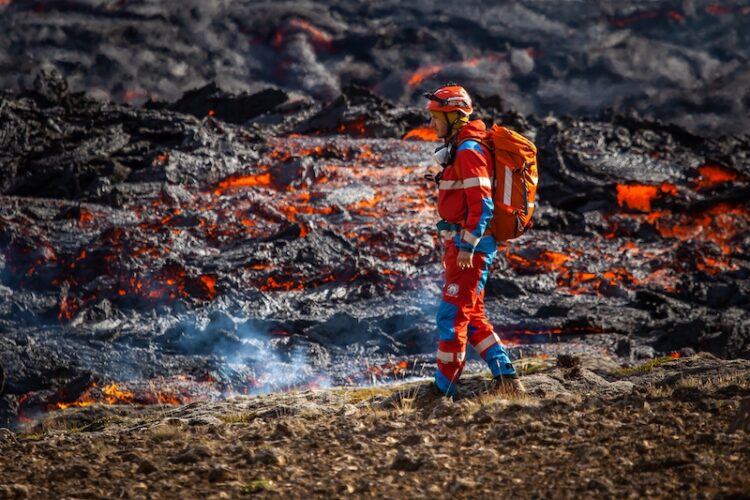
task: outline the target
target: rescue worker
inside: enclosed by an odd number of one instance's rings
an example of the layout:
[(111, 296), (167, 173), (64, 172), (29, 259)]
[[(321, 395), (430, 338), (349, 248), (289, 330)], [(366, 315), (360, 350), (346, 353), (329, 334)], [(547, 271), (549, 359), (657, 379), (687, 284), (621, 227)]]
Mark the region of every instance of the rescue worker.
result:
[(445, 144), (435, 152), (435, 158), (443, 167), (442, 172), (432, 178), (438, 183), (438, 212), (442, 220), (438, 224), (438, 239), (441, 246), (445, 278), (436, 321), (439, 336), (435, 385), (442, 395), (452, 396), (465, 364), (467, 340), (487, 363), (494, 378), (493, 385), (498, 392), (520, 393), (525, 391), (510, 360), (507, 352), (486, 316), (484, 305), (485, 286), (497, 247), (495, 239), (486, 231), (493, 216), (492, 172), (494, 168), (492, 153), (481, 141), (486, 133), (485, 124), (480, 120), (468, 121), (473, 109), (470, 97), (464, 88), (452, 82), (424, 95), (428, 100), (426, 107), (432, 118), (430, 124)]

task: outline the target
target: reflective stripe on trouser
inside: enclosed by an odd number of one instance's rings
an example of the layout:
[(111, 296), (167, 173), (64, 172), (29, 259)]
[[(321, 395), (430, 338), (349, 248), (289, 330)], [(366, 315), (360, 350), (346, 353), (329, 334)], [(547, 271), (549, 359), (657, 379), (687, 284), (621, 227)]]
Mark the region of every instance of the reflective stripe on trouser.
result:
[(470, 269), (459, 269), (456, 263), (458, 249), (454, 241), (446, 242), (444, 255), (445, 279), (442, 298), (436, 318), (439, 337), (435, 381), (438, 388), (446, 395), (453, 395), (465, 363), (465, 352), (468, 341), (472, 344), (489, 366), (493, 376), (515, 376), (515, 370), (504, 347), (494, 332), (491, 324), (486, 317), (484, 305), (484, 289), (495, 252), (486, 253), (475, 252), (473, 258), (474, 267)]

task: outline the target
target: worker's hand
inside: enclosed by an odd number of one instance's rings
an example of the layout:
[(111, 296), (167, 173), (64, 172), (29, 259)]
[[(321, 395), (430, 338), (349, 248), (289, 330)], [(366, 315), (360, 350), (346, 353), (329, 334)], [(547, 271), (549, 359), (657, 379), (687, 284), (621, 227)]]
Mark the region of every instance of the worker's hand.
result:
[(458, 252), (457, 260), (457, 264), (460, 269), (467, 269), (473, 267), (473, 254), (474, 253), (462, 250)]

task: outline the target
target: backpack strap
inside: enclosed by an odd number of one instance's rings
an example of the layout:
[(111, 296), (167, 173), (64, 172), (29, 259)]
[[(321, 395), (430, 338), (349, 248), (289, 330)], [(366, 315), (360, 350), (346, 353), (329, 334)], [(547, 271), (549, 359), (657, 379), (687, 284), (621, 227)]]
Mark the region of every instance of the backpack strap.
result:
[[(489, 158), (488, 165), (491, 165), (492, 182), (494, 187), (494, 180), (495, 176), (494, 171), (494, 147), (486, 135), (484, 138), (476, 137), (469, 137), (462, 139), (462, 141), (456, 145), (456, 154), (463, 149), (472, 149), (485, 156), (484, 152), (479, 146), (480, 144), (485, 146), (489, 152)], [(460, 176), (462, 175), (456, 162), (454, 166)], [(472, 142), (477, 144), (466, 144)]]

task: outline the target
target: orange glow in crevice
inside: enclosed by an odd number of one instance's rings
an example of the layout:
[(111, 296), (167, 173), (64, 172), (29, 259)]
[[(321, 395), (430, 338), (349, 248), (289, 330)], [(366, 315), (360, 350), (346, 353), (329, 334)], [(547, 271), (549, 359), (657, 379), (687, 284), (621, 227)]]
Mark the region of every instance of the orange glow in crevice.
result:
[(210, 300), (214, 300), (217, 293), (215, 288), (216, 280), (215, 276), (207, 275), (201, 275), (199, 278), (200, 281), (206, 289), (207, 295)]
[(368, 135), (368, 130), (366, 124), (367, 117), (363, 115), (358, 117), (353, 121), (339, 124), (336, 131), (340, 133), (346, 133), (359, 136), (364, 136)]
[(540, 252), (538, 258), (534, 260), (529, 260), (517, 254), (511, 253), (510, 250), (506, 250), (505, 254), (508, 262), (515, 270), (527, 270), (537, 272), (551, 272), (560, 269), (571, 257), (562, 253), (552, 251), (544, 250)]
[(700, 178), (694, 182), (693, 187), (696, 190), (702, 190), (712, 188), (719, 185), (734, 181), (740, 178), (740, 175), (734, 170), (716, 165), (705, 164), (697, 168)]
[(648, 212), (651, 210), (651, 204), (653, 200), (664, 195), (676, 196), (678, 193), (677, 187), (670, 183), (664, 182), (658, 186), (653, 185), (632, 183), (633, 184), (618, 184), (616, 188), (617, 192), (617, 201), (619, 206), (641, 211)]
[(223, 181), (220, 182), (218, 186), (214, 191), (214, 195), (219, 195), (228, 189), (237, 188), (261, 186), (271, 186), (271, 177), (270, 173), (262, 173), (264, 174), (246, 175), (234, 175), (229, 177)]

